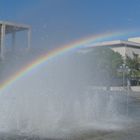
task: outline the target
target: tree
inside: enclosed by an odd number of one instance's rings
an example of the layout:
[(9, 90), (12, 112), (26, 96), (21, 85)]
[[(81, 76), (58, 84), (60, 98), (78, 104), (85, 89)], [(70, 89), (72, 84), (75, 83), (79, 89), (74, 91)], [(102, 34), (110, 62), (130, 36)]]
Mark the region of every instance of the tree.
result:
[(95, 48), (93, 48), (89, 51), (86, 53), (80, 55), (82, 56), (79, 57), (82, 64), (83, 64), (83, 69), (89, 74), (84, 74), (87, 75), (91, 78), (87, 78), (90, 79), (91, 79), (92, 83), (99, 85), (111, 84), (113, 80), (117, 77), (118, 77), (117, 70), (118, 67), (123, 63), (123, 59), (121, 55), (119, 53), (115, 52), (111, 49), (106, 47), (105, 48), (101, 47)]
[(139, 85), (138, 84), (138, 80), (137, 80), (140, 76), (140, 60), (139, 55), (133, 52), (133, 56), (132, 57), (128, 56), (126, 56), (126, 60), (124, 61), (126, 61), (126, 65), (130, 68), (130, 72), (129, 75), (130, 79), (134, 79), (135, 80), (135, 84)]
[(126, 56), (126, 65), (130, 68), (131, 72), (130, 70), (130, 76), (133, 77), (138, 77), (140, 74), (139, 69), (140, 71), (140, 59), (138, 55), (139, 54), (133, 53), (133, 56), (132, 57), (128, 56)]

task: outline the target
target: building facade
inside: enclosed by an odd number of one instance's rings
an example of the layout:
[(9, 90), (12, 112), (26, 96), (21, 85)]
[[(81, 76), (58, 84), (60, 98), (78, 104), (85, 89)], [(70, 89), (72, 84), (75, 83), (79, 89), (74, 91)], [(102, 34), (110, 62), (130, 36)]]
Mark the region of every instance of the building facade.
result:
[(89, 49), (96, 47), (106, 47), (110, 48), (114, 51), (117, 52), (123, 56), (124, 59), (126, 56), (133, 57), (133, 53), (138, 54), (140, 57), (140, 37), (135, 37), (137, 38), (130, 38), (127, 40), (126, 41), (122, 40), (107, 41), (101, 42), (88, 46)]

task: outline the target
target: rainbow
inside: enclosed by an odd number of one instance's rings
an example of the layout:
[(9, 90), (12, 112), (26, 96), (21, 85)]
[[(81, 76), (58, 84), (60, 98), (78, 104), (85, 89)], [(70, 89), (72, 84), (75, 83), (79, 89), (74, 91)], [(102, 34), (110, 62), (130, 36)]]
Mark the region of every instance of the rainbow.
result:
[(0, 85), (0, 91), (2, 91), (9, 87), (11, 87), (13, 83), (14, 83), (19, 80), (26, 75), (30, 73), (35, 69), (44, 63), (45, 63), (50, 60), (58, 56), (62, 55), (67, 52), (81, 48), (86, 47), (86, 45), (98, 42), (99, 41), (101, 41), (111, 39), (114, 37), (119, 37), (123, 36), (128, 35), (129, 32), (122, 32), (124, 33), (120, 32), (116, 32), (112, 33), (107, 33), (93, 36), (87, 37), (71, 43), (72, 44), (65, 45), (61, 47), (59, 47), (49, 52), (44, 55), (41, 56), (32, 62), (25, 66), (20, 70), (11, 76)]

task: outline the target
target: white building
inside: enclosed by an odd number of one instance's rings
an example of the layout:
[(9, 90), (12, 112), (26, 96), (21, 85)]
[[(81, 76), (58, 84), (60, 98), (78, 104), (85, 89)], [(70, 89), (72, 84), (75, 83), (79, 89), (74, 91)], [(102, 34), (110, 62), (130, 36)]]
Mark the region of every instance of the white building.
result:
[(135, 53), (139, 55), (140, 55), (140, 37), (135, 37), (137, 38), (129, 38), (129, 39), (125, 41), (121, 40), (107, 41), (101, 42), (88, 46), (88, 48), (99, 47), (108, 47), (115, 51), (116, 52), (120, 53), (124, 58), (127, 56), (128, 56), (132, 57), (133, 55), (133, 53)]

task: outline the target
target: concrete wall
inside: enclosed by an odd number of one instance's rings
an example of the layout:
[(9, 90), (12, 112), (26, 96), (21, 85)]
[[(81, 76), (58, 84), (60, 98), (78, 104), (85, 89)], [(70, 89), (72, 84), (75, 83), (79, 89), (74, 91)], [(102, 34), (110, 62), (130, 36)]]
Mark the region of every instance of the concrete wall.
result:
[(129, 38), (128, 41), (137, 42), (135, 43), (140, 43), (140, 37), (135, 37), (133, 38)]
[(132, 86), (131, 89), (132, 91), (136, 92), (140, 92), (140, 86)]
[(121, 46), (123, 47), (119, 46), (121, 47), (110, 47), (112, 50), (119, 53), (125, 58), (126, 55), (132, 57), (133, 57), (133, 53), (139, 54), (140, 57), (140, 49), (131, 47), (127, 47), (123, 46), (125, 47)]
[(135, 53), (139, 55), (140, 57), (140, 49), (136, 48), (127, 47), (126, 50), (126, 55), (131, 56), (129, 57), (133, 57), (133, 53)]
[(109, 47), (114, 51), (120, 53), (124, 58), (126, 54), (126, 47), (122, 46), (123, 47), (119, 46), (121, 47)]

